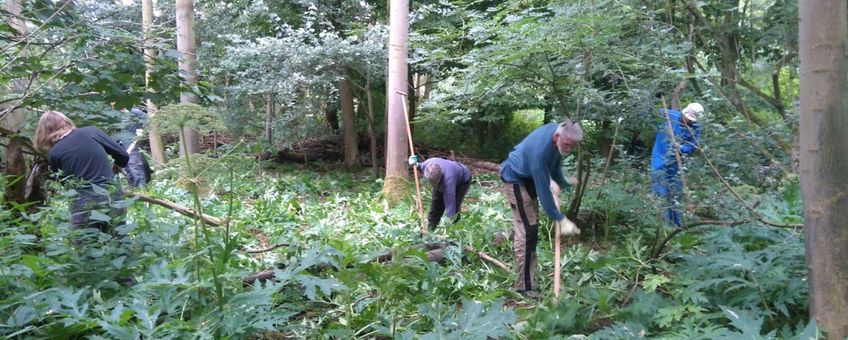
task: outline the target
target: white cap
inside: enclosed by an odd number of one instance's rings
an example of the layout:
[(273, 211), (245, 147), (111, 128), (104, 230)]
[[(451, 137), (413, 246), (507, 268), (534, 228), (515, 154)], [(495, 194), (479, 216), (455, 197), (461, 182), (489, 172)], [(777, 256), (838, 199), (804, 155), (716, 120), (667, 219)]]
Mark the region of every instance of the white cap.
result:
[(704, 111), (704, 109), (702, 105), (698, 103), (690, 103), (687, 107), (683, 109), (682, 113), (688, 120), (693, 121), (697, 121), (699, 117)]

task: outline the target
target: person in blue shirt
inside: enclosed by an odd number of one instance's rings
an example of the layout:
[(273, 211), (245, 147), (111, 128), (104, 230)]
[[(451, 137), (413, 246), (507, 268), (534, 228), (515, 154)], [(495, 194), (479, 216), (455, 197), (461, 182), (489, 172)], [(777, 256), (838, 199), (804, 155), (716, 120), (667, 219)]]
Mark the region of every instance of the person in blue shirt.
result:
[(551, 180), (561, 188), (569, 189), (576, 180), (572, 178), (567, 180), (563, 174), (561, 167), (562, 157), (572, 152), (583, 139), (583, 130), (579, 123), (568, 121), (561, 124), (552, 123), (541, 126), (532, 132), (511, 151), (506, 159), (500, 166), (500, 175), (504, 185), (503, 190), (507, 197), (513, 214), (513, 247), (516, 259), (517, 281), (514, 287), (519, 294), (531, 297), (537, 296), (535, 274), (537, 263), (536, 253), (539, 225), (537, 216), (539, 202), (547, 215), (554, 221), (558, 221), (564, 235), (576, 235), (581, 231), (560, 212), (556, 205), (551, 189)]
[(409, 164), (416, 167), (431, 184), (433, 188), (430, 207), (428, 214), (428, 229), (432, 231), (437, 227), (442, 217), (447, 216), (449, 225), (457, 223), (461, 217), (461, 205), (470, 185), (472, 177), (470, 170), (461, 163), (440, 158), (430, 158), (423, 162), (419, 162), (418, 156), (414, 155), (408, 159)]
[[(677, 228), (681, 228), (681, 213), (678, 207), (683, 194), (683, 186), (680, 166), (685, 164), (685, 156), (697, 150), (701, 132), (700, 125), (696, 122), (703, 113), (704, 109), (702, 105), (697, 103), (691, 103), (681, 111), (660, 109), (662, 117), (657, 126), (657, 131), (651, 159), (652, 189), (662, 200), (663, 215), (666, 223), (672, 224)], [(680, 161), (678, 165), (678, 156)]]

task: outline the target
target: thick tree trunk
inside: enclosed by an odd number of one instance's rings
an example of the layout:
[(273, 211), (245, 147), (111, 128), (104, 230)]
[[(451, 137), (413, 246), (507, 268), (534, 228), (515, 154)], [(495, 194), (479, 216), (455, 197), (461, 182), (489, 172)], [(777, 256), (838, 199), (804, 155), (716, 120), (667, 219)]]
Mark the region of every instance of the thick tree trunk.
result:
[(848, 159), (844, 154), (848, 147), (848, 91), (848, 62), (846, 58), (848, 37), (848, 10), (844, 0), (826, 0), (816, 1), (807, 0), (799, 2), (800, 22), (799, 31), (801, 108), (800, 135), (800, 176), (804, 200), (804, 213), (806, 248), (810, 294), (810, 311), (817, 324), (828, 332), (828, 339), (842, 339), (848, 336), (848, 312), (848, 241), (848, 175)]
[(25, 202), (26, 167), (26, 163), (23, 152), (23, 141), (21, 137), (16, 136), (10, 138), (9, 142), (6, 149), (6, 163), (5, 174), (7, 176), (7, 182), (4, 193), (4, 201), (8, 204), (15, 203), (20, 204)]
[[(6, 162), (4, 173), (7, 179), (7, 184), (4, 193), (5, 202), (9, 203), (13, 202), (19, 204), (25, 202), (24, 191), (25, 187), (26, 163), (23, 152), (22, 142), (18, 136), (11, 136), (5, 152)], [(18, 35), (22, 40), (27, 34), (26, 24), (23, 19), (17, 18), (22, 12), (21, 0), (6, 0), (6, 9), (11, 16), (7, 19), (7, 23), (18, 32)], [(24, 110), (16, 109), (6, 114), (0, 118), (0, 126), (15, 133), (19, 132), (24, 122)], [(25, 79), (16, 79), (12, 81), (11, 87), (14, 92), (23, 96), (26, 91), (27, 85)], [(28, 53), (23, 50), (20, 57), (25, 57)]]
[[(155, 50), (152, 45), (152, 34), (151, 34), (154, 17), (153, 16), (153, 5), (152, 0), (142, 0), (142, 17), (143, 39), (145, 66), (145, 86), (149, 88), (153, 67), (153, 63)], [(154, 167), (159, 167), (167, 161), (164, 150), (164, 144), (161, 136), (157, 130), (151, 126), (149, 129), (149, 141), (152, 155), (154, 162)], [(158, 108), (152, 100), (148, 99), (146, 102), (148, 116), (153, 117), (158, 112)]]
[(406, 121), (404, 109), (404, 98), (400, 93), (408, 92), (407, 77), (407, 50), (409, 5), (408, 0), (391, 0), (390, 11), (389, 62), (387, 84), (387, 128), (386, 167), (386, 179), (384, 183), (383, 193), (389, 201), (396, 201), (406, 195), (407, 191), (408, 171), (406, 163), (408, 143), (406, 132)]
[(343, 127), (344, 151), (344, 165), (349, 168), (357, 165), (358, 149), (358, 137), (356, 131), (352, 87), (348, 79), (342, 79), (339, 83), (339, 95), (342, 113)]
[[(184, 80), (185, 86), (192, 88), (197, 86), (197, 56), (196, 51), (194, 9), (193, 0), (176, 0), (176, 12), (177, 48), (181, 55), (178, 65), (181, 78)], [(199, 134), (197, 130), (191, 127), (185, 127), (181, 139), (186, 138), (180, 142), (180, 152), (181, 156), (187, 153), (200, 153), (200, 143)], [(191, 92), (181, 92), (180, 99), (180, 103), (198, 103), (199, 101), (196, 95)]]
[(275, 118), (275, 112), (276, 108), (275, 103), (275, 96), (273, 93), (266, 94), (266, 112), (265, 137), (269, 146), (274, 144), (273, 135), (273, 125)]

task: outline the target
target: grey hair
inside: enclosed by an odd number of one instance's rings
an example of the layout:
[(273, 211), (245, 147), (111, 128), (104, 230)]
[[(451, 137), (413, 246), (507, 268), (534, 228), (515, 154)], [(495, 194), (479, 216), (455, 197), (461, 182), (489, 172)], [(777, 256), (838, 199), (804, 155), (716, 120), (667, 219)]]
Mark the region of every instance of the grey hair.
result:
[(429, 164), (424, 170), (423, 176), (430, 181), (433, 186), (436, 187), (438, 186), (442, 179), (443, 175), (441, 167), (437, 164)]
[(583, 130), (581, 126), (578, 122), (574, 122), (570, 120), (566, 120), (558, 126), (556, 131), (560, 136), (567, 137), (572, 140), (579, 142), (583, 140), (584, 135)]

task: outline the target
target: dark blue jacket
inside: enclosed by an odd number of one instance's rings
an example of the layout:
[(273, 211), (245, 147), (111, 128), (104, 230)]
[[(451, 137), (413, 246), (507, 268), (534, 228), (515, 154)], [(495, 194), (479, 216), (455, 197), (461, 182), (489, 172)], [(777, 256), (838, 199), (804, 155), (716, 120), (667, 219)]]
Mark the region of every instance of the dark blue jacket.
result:
[[(653, 147), (651, 164), (652, 170), (657, 170), (664, 169), (668, 171), (676, 171), (678, 167), (677, 161), (674, 149), (671, 142), (671, 137), (669, 134), (668, 123), (665, 117), (665, 110), (661, 109), (662, 118), (658, 124), (655, 142)], [(687, 127), (681, 120), (681, 112), (674, 110), (668, 110), (668, 113), (674, 135), (680, 147), (681, 154), (686, 155), (690, 154), (698, 148), (698, 143), (701, 133), (701, 129), (697, 121)]]
[(119, 167), (125, 167), (130, 159), (127, 151), (102, 131), (95, 127), (89, 126), (76, 129), (60, 140), (51, 148), (48, 154), (48, 163), (53, 172), (63, 172), (63, 178), (71, 178), (92, 184), (103, 185), (111, 181), (114, 176), (108, 157), (111, 156)]
[(553, 179), (563, 190), (570, 189), (570, 185), (566, 182), (561, 167), (562, 157), (553, 142), (553, 136), (559, 124), (551, 123), (538, 128), (532, 132), (510, 152), (509, 156), (501, 165), (500, 176), (506, 183), (524, 184), (531, 180), (534, 182), (536, 193), (543, 209), (551, 219), (560, 220), (565, 217), (556, 207), (550, 187), (550, 180)]

